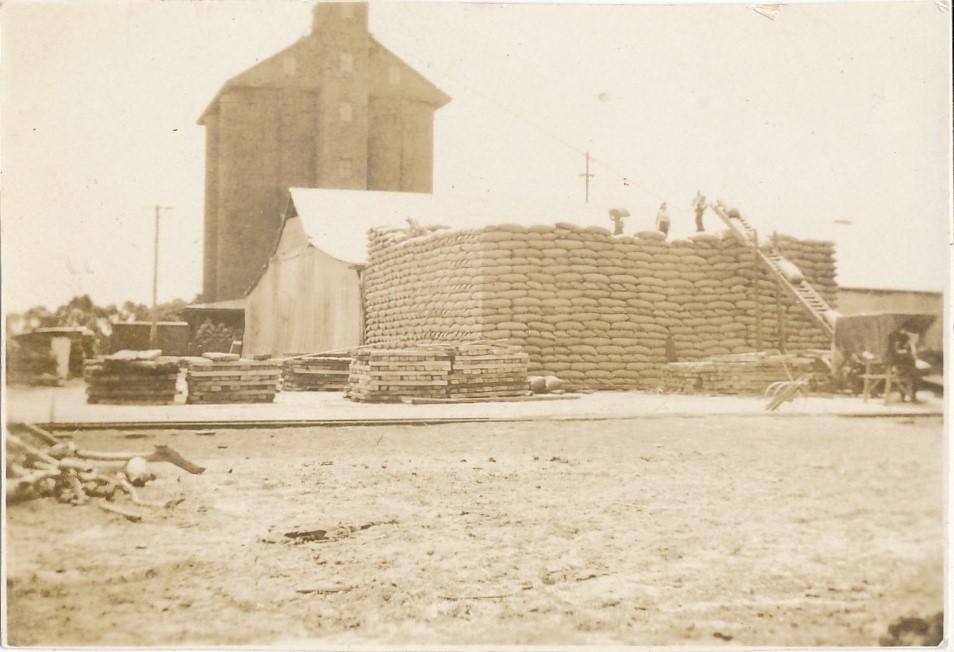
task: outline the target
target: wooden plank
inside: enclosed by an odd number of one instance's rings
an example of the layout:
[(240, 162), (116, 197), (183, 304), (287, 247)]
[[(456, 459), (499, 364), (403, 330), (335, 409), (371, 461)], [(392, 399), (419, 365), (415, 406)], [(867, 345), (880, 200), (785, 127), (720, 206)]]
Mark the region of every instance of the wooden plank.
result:
[(211, 377), (241, 377), (250, 376), (268, 378), (278, 378), (281, 374), (280, 370), (276, 368), (274, 370), (258, 371), (251, 373), (242, 373), (236, 370), (202, 371), (197, 371), (193, 369), (189, 369), (188, 376), (200, 378)]

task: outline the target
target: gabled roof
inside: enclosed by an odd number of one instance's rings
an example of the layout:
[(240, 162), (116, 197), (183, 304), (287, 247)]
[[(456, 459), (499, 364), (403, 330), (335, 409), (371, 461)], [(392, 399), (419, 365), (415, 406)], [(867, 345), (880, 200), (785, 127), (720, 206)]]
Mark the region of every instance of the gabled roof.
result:
[[(218, 101), (229, 89), (239, 87), (262, 87), (279, 86), (278, 80), (281, 80), (281, 73), (279, 58), (301, 49), (305, 45), (309, 37), (308, 36), (299, 39), (291, 45), (279, 51), (240, 73), (228, 79), (220, 88), (197, 120), (197, 124), (204, 125), (206, 117), (217, 110)], [(273, 84), (268, 82), (274, 80)], [(277, 69), (274, 73), (272, 69)]]
[[(450, 102), (451, 98), (427, 78), (382, 44), (372, 35), (370, 40), (372, 55), (378, 54), (391, 60), (393, 64), (400, 66), (411, 78), (416, 86), (423, 92), (423, 96), (427, 103), (433, 106), (435, 111)], [(412, 93), (412, 97), (420, 94)], [(371, 89), (373, 95), (374, 89)]]
[[(287, 86), (289, 82), (282, 69), (281, 58), (288, 55), (299, 54), (314, 57), (315, 33), (301, 38), (291, 45), (279, 51), (226, 81), (218, 91), (197, 120), (197, 124), (204, 125), (206, 117), (217, 110), (218, 100), (231, 88), (274, 88)], [(393, 61), (394, 65), (400, 66), (411, 82), (403, 84), (404, 94), (409, 97), (426, 103), (437, 109), (448, 103), (451, 98), (430, 81), (379, 42), (373, 35), (369, 35), (369, 45), (372, 56), (383, 56)], [(372, 87), (368, 93), (374, 94)], [(411, 93), (406, 92), (410, 87)]]

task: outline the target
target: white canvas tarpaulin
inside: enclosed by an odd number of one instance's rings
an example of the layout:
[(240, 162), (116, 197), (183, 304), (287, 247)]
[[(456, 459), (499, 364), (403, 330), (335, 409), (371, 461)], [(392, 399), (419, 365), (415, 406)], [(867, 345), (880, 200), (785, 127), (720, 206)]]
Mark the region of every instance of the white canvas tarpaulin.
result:
[(360, 268), (367, 260), (367, 232), (374, 227), (408, 227), (409, 220), (421, 226), (441, 225), (456, 229), (511, 223), (528, 226), (566, 221), (583, 226), (612, 226), (607, 208), (594, 205), (559, 205), (540, 201), (481, 198), (415, 193), (291, 188), (281, 231), (269, 263), (246, 296), (244, 347), (245, 354), (289, 355), (347, 349), (362, 343), (363, 334)]

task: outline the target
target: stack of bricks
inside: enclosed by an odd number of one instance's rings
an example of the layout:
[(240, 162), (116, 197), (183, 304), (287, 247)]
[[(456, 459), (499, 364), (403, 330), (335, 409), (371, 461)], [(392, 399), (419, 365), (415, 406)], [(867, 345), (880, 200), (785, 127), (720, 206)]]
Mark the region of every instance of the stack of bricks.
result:
[(346, 396), (352, 400), (362, 402), (397, 402), (405, 398), (415, 398), (430, 399), (447, 397), (448, 377), (452, 363), (453, 350), (450, 346), (429, 345), (403, 348), (381, 348), (363, 347), (352, 352), (349, 381)]
[(150, 405), (174, 403), (177, 393), (177, 382), (179, 374), (179, 366), (176, 361), (160, 358), (160, 350), (142, 352), (120, 351), (115, 354), (103, 358), (87, 360), (84, 364), (84, 377), (86, 384), (87, 403)]
[(283, 376), (282, 391), (344, 391), (348, 383), (351, 358), (349, 354), (343, 353), (324, 353), (324, 354), (288, 359), (283, 364)]
[(528, 394), (528, 355), (516, 347), (490, 343), (461, 343), (456, 347), (448, 380), (448, 398), (484, 398), (522, 396)]
[[(434, 340), (463, 341), (482, 339), (502, 340), (529, 353), (529, 374), (555, 375), (575, 385), (597, 389), (659, 388), (666, 362), (754, 351), (757, 347), (780, 348), (776, 300), (782, 308), (786, 348), (791, 351), (828, 347), (828, 336), (801, 307), (779, 289), (769, 272), (756, 264), (753, 250), (728, 233), (695, 235), (686, 240), (666, 241), (659, 232), (641, 232), (634, 236), (612, 236), (607, 229), (562, 223), (536, 226), (500, 225), (471, 230), (418, 233), (371, 230), (365, 300), (367, 342)], [(820, 282), (822, 295), (834, 300), (834, 252), (831, 243), (809, 243), (780, 238), (780, 247), (793, 263), (813, 263), (802, 271), (810, 283)]]
[(187, 403), (255, 403), (272, 402), (277, 392), (282, 368), (277, 362), (242, 359), (233, 360), (219, 359), (201, 359), (193, 362), (189, 367), (186, 378), (188, 389)]
[(827, 382), (830, 377), (829, 371), (818, 358), (803, 355), (771, 353), (763, 352), (720, 356), (692, 362), (679, 362), (666, 365), (663, 383), (663, 390), (673, 393), (695, 393), (749, 395), (762, 395), (772, 383), (805, 377), (809, 379), (811, 388)]

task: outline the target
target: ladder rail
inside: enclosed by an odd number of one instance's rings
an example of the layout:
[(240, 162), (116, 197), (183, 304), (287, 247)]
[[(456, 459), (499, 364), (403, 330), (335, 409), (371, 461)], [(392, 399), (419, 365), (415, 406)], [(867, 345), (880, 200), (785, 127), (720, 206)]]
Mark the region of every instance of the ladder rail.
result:
[(760, 260), (801, 304), (824, 330), (829, 337), (833, 337), (834, 331), (828, 315), (835, 312), (828, 303), (806, 279), (794, 284), (782, 271), (773, 257), (783, 258), (774, 248), (768, 254), (761, 246), (756, 246), (748, 234), (755, 229), (740, 215), (736, 217), (730, 217), (721, 201), (710, 205), (713, 211), (729, 228), (736, 235), (745, 243), (755, 247)]

